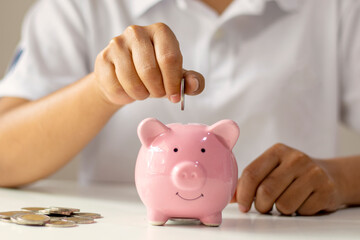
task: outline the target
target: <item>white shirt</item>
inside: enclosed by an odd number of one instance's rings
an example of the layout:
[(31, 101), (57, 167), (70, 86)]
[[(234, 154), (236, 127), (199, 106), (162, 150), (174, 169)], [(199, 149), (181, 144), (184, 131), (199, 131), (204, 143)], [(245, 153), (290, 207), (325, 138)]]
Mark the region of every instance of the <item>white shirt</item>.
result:
[(221, 16), (199, 1), (187, 0), (42, 0), (34, 6), (25, 20), (22, 37), (19, 47), (23, 52), (0, 84), (0, 96), (14, 96), (33, 100), (38, 99), (79, 79), (93, 70), (96, 55), (105, 47), (112, 38), (122, 33), (126, 27), (133, 24), (148, 25), (157, 22), (164, 22), (172, 29), (179, 40), (184, 60), (184, 68), (198, 71), (204, 74), (206, 79), (206, 90), (199, 96), (186, 98), (186, 111), (181, 113), (179, 104), (173, 104), (165, 99), (151, 99), (130, 104), (117, 112), (95, 139), (81, 153), (82, 161), (80, 178), (82, 182), (99, 181), (133, 181), (135, 163), (140, 144), (136, 132), (137, 124), (146, 117), (156, 117), (164, 123), (180, 122), (212, 124), (219, 120), (228, 118), (236, 121), (241, 129), (240, 139), (234, 149), (240, 171), (265, 150), (277, 142), (281, 142), (298, 149), (314, 157), (323, 158), (336, 156), (338, 125), (340, 121), (360, 131), (360, 1), (344, 0), (315, 1), (281, 0), (274, 1), (258, 0), (235, 0)]

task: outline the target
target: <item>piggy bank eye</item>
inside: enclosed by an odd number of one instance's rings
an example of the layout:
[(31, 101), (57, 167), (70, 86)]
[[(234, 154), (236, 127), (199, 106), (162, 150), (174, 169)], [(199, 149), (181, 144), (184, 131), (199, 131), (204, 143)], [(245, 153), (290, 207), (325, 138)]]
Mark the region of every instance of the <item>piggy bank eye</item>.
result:
[(173, 150), (174, 152), (178, 152), (178, 148), (174, 148)]
[(202, 148), (201, 151), (203, 153), (205, 153), (206, 149), (205, 151), (205, 148)]

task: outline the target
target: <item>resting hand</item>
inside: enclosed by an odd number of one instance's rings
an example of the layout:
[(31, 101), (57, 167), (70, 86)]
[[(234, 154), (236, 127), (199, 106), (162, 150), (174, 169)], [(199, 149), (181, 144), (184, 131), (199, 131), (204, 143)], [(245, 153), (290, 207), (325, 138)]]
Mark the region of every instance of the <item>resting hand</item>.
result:
[(342, 203), (339, 187), (334, 178), (328, 170), (321, 160), (315, 160), (303, 153), (299, 151), (282, 144), (276, 144), (264, 153), (245, 168), (239, 180), (235, 196), (233, 200), (237, 202), (241, 211), (246, 212), (250, 210), (253, 200), (257, 210), (261, 213), (267, 213), (272, 210), (275, 203), (277, 210), (283, 214), (288, 215), (295, 213), (302, 215), (312, 215), (322, 211), (334, 211), (340, 207)]

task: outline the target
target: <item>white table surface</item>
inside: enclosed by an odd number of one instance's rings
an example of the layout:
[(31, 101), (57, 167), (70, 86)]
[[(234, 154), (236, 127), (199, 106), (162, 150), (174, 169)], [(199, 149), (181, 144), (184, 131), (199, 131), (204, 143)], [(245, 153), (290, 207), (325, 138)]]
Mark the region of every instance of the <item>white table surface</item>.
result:
[(20, 210), (21, 207), (41, 207), (58, 206), (78, 208), (85, 212), (94, 212), (102, 214), (104, 218), (98, 219), (96, 224), (81, 225), (73, 228), (57, 228), (24, 226), (8, 223), (0, 222), (0, 239), (34, 239), (38, 240), (47, 239), (139, 239), (152, 239), (156, 240), (169, 239), (173, 240), (180, 239), (268, 239), (360, 239), (360, 208), (351, 208), (340, 210), (334, 213), (320, 216), (304, 217), (296, 216), (290, 217), (275, 215), (262, 215), (253, 210), (246, 214), (239, 212), (236, 204), (230, 204), (223, 210), (223, 224), (219, 227), (208, 227), (198, 224), (182, 225), (171, 223), (164, 226), (150, 226), (146, 220), (146, 209), (138, 197), (135, 187), (130, 185), (114, 185), (108, 184), (83, 187), (74, 182), (68, 181), (44, 180), (25, 188), (19, 189), (0, 189), (0, 211)]

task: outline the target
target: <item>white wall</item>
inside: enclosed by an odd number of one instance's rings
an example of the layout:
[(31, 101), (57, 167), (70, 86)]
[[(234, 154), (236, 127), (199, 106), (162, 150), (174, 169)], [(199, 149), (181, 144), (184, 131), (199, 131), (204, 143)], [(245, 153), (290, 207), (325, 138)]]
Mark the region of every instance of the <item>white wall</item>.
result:
[(0, 3), (0, 54), (0, 76), (3, 76), (6, 68), (10, 60), (13, 53), (15, 47), (19, 38), (20, 28), (22, 19), (26, 11), (33, 2), (36, 2), (33, 0), (1, 0)]
[[(0, 75), (3, 76), (6, 68), (11, 58), (20, 36), (21, 23), (25, 13), (30, 6), (36, 1), (34, 0), (1, 0), (0, 3), (0, 69)], [(340, 147), (340, 155), (346, 155), (356, 154), (360, 153), (360, 136), (341, 126), (340, 131), (341, 136)], [(55, 178), (69, 178), (73, 179), (76, 178), (76, 173), (78, 166), (77, 161), (74, 161), (53, 176)]]

